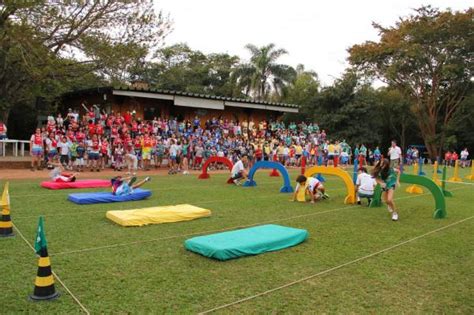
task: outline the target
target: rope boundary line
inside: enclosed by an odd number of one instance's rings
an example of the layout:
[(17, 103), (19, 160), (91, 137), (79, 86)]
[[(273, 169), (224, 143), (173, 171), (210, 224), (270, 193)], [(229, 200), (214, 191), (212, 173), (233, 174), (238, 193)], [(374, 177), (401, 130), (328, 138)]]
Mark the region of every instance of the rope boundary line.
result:
[(218, 306), (211, 309), (200, 312), (198, 314), (202, 315), (210, 313), (252, 300), (254, 299), (292, 286), (323, 275), (342, 268), (384, 253), (402, 246), (409, 243), (413, 242), (417, 240), (436, 233), (467, 221), (473, 219), (473, 216), (457, 221), (445, 226), (428, 232), (410, 239), (375, 252), (358, 258), (342, 264), (336, 266), (322, 271), (288, 283), (250, 296), (237, 300), (236, 301)]

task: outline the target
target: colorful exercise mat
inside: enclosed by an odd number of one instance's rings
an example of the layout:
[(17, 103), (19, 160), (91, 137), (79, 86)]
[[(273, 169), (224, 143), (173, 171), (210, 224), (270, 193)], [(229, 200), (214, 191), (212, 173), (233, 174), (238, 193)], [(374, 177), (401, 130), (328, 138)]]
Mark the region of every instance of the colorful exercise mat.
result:
[(116, 202), (135, 201), (142, 200), (152, 195), (150, 190), (136, 189), (131, 194), (123, 195), (115, 195), (111, 192), (103, 192), (83, 193), (79, 193), (69, 194), (68, 200), (77, 204), (85, 204), (108, 203)]
[(174, 205), (128, 210), (119, 210), (107, 211), (106, 217), (112, 221), (122, 226), (142, 226), (152, 224), (170, 223), (184, 221), (188, 221), (200, 218), (211, 216), (211, 211), (207, 209), (202, 208), (187, 204), (181, 204), (179, 205)]
[(111, 180), (93, 179), (89, 179), (87, 180), (77, 180), (73, 182), (60, 182), (46, 181), (41, 183), (41, 187), (54, 190), (63, 189), (71, 189), (90, 188), (111, 187)]
[(257, 255), (267, 252), (280, 250), (300, 244), (307, 239), (309, 234), (306, 230), (270, 224), (253, 227), (192, 238), (185, 241), (184, 245), (187, 250), (197, 253), (206, 257), (217, 259), (222, 261), (250, 255)]

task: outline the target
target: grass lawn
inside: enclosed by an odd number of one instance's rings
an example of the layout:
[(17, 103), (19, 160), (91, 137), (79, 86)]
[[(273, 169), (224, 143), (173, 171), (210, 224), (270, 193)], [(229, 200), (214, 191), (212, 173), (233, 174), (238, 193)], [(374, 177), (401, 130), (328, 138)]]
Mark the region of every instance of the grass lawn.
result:
[[(225, 184), (226, 175), (211, 175), (210, 180), (199, 180), (194, 176), (157, 176), (145, 187), (153, 190), (153, 196), (146, 201), (92, 205), (76, 205), (66, 200), (69, 191), (49, 191), (39, 187), (39, 180), (15, 180), (10, 182), (10, 190), (13, 222), (29, 242), (33, 243), (39, 214), (45, 216), (45, 226), (53, 270), (90, 313), (199, 313), (288, 284), (312, 275), (316, 276), (295, 284), (217, 311), (223, 313), (447, 313), (474, 314), (474, 184), (447, 184), (455, 197), (446, 199), (448, 218), (440, 220), (433, 220), (434, 200), (425, 188), (425, 195), (410, 195), (405, 192), (406, 184), (396, 191), (396, 203), (400, 210), (400, 222), (392, 222), (385, 206), (378, 208), (343, 204), (345, 189), (342, 180), (329, 176), (325, 185), (331, 198), (315, 205), (289, 202), (290, 194), (278, 193), (283, 179), (268, 176), (269, 170), (260, 170), (256, 175), (257, 187), (245, 188)], [(185, 250), (182, 242), (193, 236), (264, 223), (274, 223), (308, 230), (310, 237), (306, 242), (286, 250), (222, 262), (209, 259)], [(16, 238), (0, 239), (0, 264), (3, 270), (0, 280), (0, 297), (1, 313), (81, 313), (81, 308), (56, 280), (56, 287), (62, 296), (53, 302), (32, 303), (27, 298), (33, 289), (38, 259), (16, 230)], [(186, 203), (212, 210), (212, 217), (186, 222), (131, 228), (121, 227), (106, 219), (105, 212), (111, 210), (129, 209)], [(381, 253), (353, 262), (353, 260), (387, 249)], [(420, 236), (416, 240), (391, 248), (395, 245)], [(461, 170), (462, 177), (468, 174), (468, 170)], [(298, 171), (291, 171), (293, 181)], [(442, 227), (447, 228), (425, 235)]]

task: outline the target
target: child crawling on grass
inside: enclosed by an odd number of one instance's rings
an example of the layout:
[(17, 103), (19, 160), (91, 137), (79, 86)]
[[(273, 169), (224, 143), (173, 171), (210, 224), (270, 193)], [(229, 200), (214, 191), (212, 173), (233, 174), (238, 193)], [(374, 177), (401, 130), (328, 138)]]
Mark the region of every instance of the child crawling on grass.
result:
[(152, 179), (150, 177), (146, 177), (146, 178), (139, 182), (135, 183), (137, 181), (137, 177), (130, 177), (132, 176), (122, 178), (121, 176), (117, 176), (111, 179), (112, 187), (112, 192), (113, 194), (118, 196), (129, 195), (133, 193), (133, 190), (143, 185)]
[(328, 199), (329, 197), (325, 192), (325, 188), (323, 184), (317, 179), (313, 177), (308, 178), (303, 175), (299, 175), (296, 180), (297, 183), (295, 191), (293, 195), (293, 201), (297, 201), (297, 196), (300, 189), (305, 189), (305, 195), (308, 194), (310, 195), (310, 202), (314, 204), (316, 200), (323, 199)]

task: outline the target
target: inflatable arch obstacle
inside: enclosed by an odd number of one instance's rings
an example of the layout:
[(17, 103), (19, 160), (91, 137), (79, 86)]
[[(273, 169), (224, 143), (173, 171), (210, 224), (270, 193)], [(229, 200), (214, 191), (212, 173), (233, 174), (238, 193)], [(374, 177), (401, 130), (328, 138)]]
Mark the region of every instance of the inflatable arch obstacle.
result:
[(254, 164), (252, 168), (250, 169), (247, 181), (242, 185), (245, 187), (250, 187), (257, 186), (257, 184), (253, 179), (256, 171), (259, 169), (275, 169), (279, 171), (283, 178), (284, 182), (284, 186), (280, 190), (281, 193), (290, 193), (294, 191), (291, 185), (290, 178), (288, 172), (284, 166), (280, 162), (264, 161), (259, 161)]
[[(405, 174), (400, 174), (400, 182), (403, 183), (414, 184), (422, 186), (426, 188), (430, 191), (433, 196), (435, 200), (435, 209), (433, 215), (433, 219), (438, 219), (445, 218), (447, 214), (445, 200), (443, 192), (441, 188), (437, 185), (432, 180), (422, 176), (413, 175)], [(374, 193), (374, 197), (370, 206), (371, 207), (376, 207), (381, 206), (381, 200), (382, 190), (378, 184)]]
[[(415, 184), (414, 184), (410, 186), (404, 190), (408, 193), (413, 194), (421, 194), (423, 193), (423, 189)], [(415, 163), (413, 167), (413, 175), (415, 176), (418, 174), (419, 177), (418, 166), (419, 165)]]
[(447, 197), (453, 197), (453, 194), (450, 192), (446, 190), (447, 174), (447, 169), (445, 165), (443, 168), (442, 183), (442, 184), (441, 188), (444, 196)]
[(208, 168), (211, 163), (218, 163), (226, 165), (230, 170), (232, 169), (233, 165), (233, 163), (228, 159), (224, 157), (218, 157), (215, 156), (208, 158), (205, 162), (202, 167), (202, 173), (197, 177), (200, 179), (206, 179), (210, 178), (210, 176), (207, 171)]
[(339, 168), (333, 167), (319, 166), (315, 166), (307, 169), (304, 175), (307, 177), (310, 177), (316, 174), (334, 175), (342, 179), (346, 185), (347, 191), (347, 195), (344, 201), (345, 204), (354, 204), (356, 200), (355, 193), (355, 186), (350, 175), (345, 171)]

